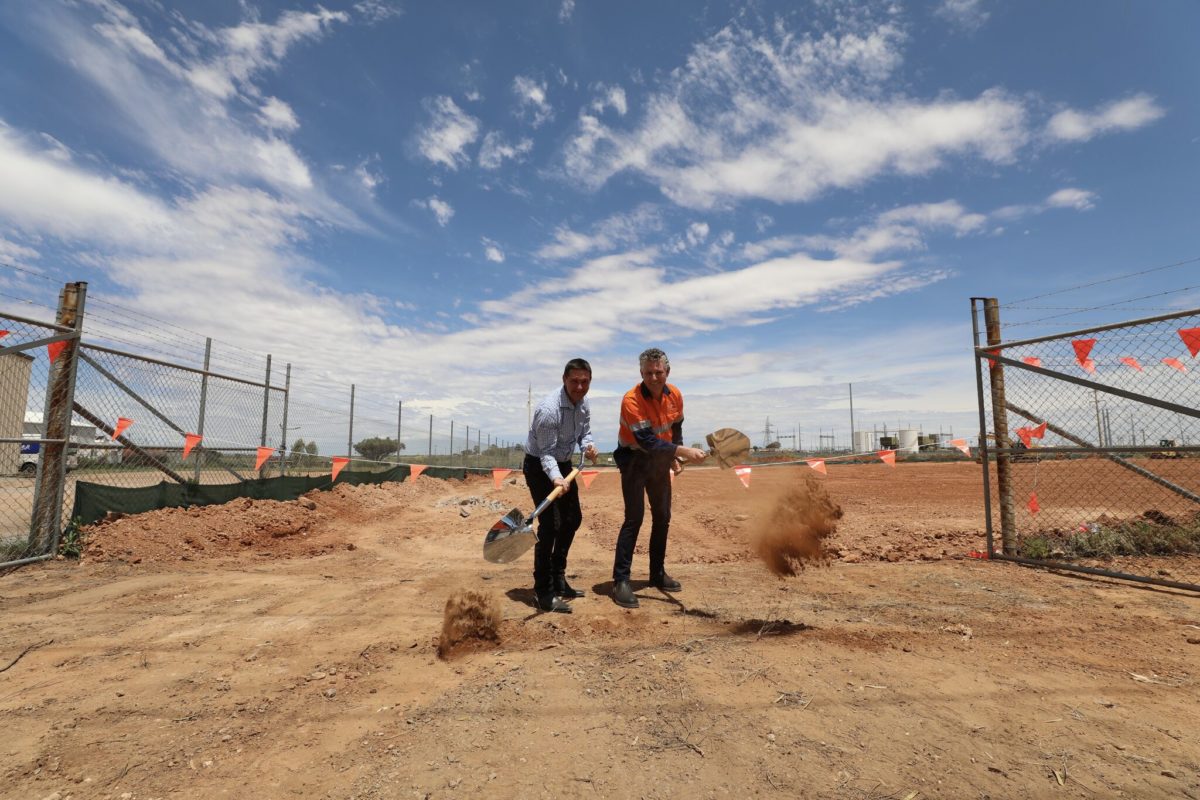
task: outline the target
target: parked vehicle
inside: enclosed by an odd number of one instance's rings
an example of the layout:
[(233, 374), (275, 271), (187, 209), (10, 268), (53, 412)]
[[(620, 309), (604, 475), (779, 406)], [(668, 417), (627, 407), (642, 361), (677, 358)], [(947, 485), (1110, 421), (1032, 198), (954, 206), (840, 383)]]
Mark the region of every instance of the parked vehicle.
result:
[[(26, 475), (35, 475), (40, 460), (42, 444), (40, 441), (25, 441), (20, 446), (19, 473)], [(78, 468), (78, 454), (72, 449), (67, 456), (67, 470)], [(24, 438), (38, 438), (35, 434), (33, 437), (26, 435)]]

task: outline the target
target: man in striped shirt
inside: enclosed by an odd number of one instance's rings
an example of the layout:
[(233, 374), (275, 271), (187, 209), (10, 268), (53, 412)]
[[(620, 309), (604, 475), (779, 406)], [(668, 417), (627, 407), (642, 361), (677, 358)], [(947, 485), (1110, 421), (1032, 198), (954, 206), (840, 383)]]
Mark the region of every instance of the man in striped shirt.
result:
[(621, 607), (636, 608), (639, 603), (630, 583), (631, 565), (648, 498), (652, 520), (649, 548), (650, 584), (664, 591), (680, 591), (682, 585), (665, 572), (665, 558), (671, 511), (671, 472), (682, 470), (681, 461), (700, 462), (706, 458), (706, 451), (682, 445), (683, 397), (678, 388), (667, 383), (670, 370), (669, 358), (660, 348), (650, 348), (638, 355), (642, 381), (623, 396), (620, 413), (619, 444), (613, 455), (620, 472), (624, 507), (624, 520), (617, 539), (613, 573), (613, 599)]
[[(586, 399), (592, 375), (591, 367), (585, 359), (575, 358), (564, 367), (562, 387), (543, 398), (534, 411), (522, 470), (536, 507), (557, 487), (565, 485), (564, 476), (572, 471), (571, 457), (576, 447), (594, 463), (598, 455), (592, 437), (590, 419), (590, 407)], [(556, 501), (540, 515), (534, 562), (534, 587), (538, 608), (563, 613), (572, 612), (567, 600), (583, 597), (585, 593), (570, 586), (566, 579), (567, 555), (575, 534), (582, 520), (577, 481), (573, 481)]]

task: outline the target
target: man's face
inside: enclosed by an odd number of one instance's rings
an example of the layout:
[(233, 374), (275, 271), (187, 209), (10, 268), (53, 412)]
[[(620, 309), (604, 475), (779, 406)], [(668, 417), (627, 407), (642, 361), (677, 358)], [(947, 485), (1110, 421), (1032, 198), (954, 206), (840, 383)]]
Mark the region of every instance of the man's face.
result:
[(670, 369), (662, 360), (648, 361), (641, 365), (641, 375), (645, 385), (655, 397), (659, 396), (666, 385)]
[(578, 404), (586, 395), (590, 387), (591, 375), (585, 370), (570, 370), (563, 380), (564, 386), (569, 398), (573, 404)]

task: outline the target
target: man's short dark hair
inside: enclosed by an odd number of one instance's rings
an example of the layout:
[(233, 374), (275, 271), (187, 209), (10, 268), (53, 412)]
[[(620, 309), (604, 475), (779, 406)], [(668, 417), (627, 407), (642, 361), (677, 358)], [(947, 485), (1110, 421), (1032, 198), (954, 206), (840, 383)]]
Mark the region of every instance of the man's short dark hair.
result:
[(590, 378), (592, 374), (592, 369), (589, 363), (585, 359), (579, 358), (574, 358), (567, 362), (562, 376), (565, 380), (571, 372), (578, 370), (587, 372)]

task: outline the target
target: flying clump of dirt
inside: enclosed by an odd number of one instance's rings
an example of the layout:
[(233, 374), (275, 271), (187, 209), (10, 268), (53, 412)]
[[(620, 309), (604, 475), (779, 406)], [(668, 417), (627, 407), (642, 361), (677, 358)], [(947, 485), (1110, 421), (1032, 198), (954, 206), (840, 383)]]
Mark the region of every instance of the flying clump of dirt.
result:
[(438, 658), (446, 659), (467, 652), (498, 644), (501, 613), (497, 602), (493, 594), (469, 590), (461, 590), (451, 595), (445, 606), (443, 625), (437, 649)]
[(781, 495), (773, 508), (759, 519), (750, 539), (752, 549), (761, 558), (772, 573), (778, 576), (793, 576), (810, 564), (826, 562), (825, 541), (835, 533), (838, 520), (843, 516), (842, 508), (834, 503), (818, 479), (809, 473), (803, 481), (794, 485)]

